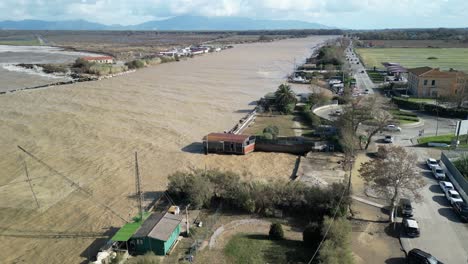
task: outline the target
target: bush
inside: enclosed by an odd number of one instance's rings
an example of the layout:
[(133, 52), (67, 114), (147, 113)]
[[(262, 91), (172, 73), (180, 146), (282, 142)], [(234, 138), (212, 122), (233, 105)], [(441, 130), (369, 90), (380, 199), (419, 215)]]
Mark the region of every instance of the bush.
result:
[(269, 238), (272, 240), (283, 240), (284, 238), (284, 233), (282, 227), (283, 226), (279, 223), (272, 223), (270, 227), (269, 234)]
[(315, 248), (318, 245), (322, 238), (321, 231), (321, 226), (320, 224), (316, 222), (312, 222), (307, 225), (303, 232), (303, 238), (304, 244), (311, 248)]
[(146, 63), (146, 61), (138, 60), (132, 60), (134, 61), (127, 62), (125, 65), (130, 69), (137, 69), (145, 67)]
[[(266, 138), (271, 139), (275, 139), (279, 134), (279, 128), (276, 126), (270, 125), (263, 130), (263, 134)], [(272, 138), (269, 138), (270, 137)]]
[[(392, 100), (398, 107), (413, 110), (419, 110), (423, 111), (428, 114), (433, 115), (437, 115), (437, 111), (440, 117), (455, 118), (465, 119), (468, 114), (468, 109), (450, 108), (446, 108), (439, 105), (429, 104), (421, 102), (417, 102), (411, 101), (396, 97), (393, 97)], [(417, 121), (416, 119), (412, 121)]]

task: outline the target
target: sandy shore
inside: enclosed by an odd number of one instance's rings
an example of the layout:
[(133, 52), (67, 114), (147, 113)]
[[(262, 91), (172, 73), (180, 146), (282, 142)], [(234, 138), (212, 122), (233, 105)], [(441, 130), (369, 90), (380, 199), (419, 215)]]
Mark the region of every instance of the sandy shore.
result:
[[(290, 177), (295, 159), (294, 155), (255, 153), (247, 156), (203, 155), (197, 152), (197, 143), (207, 132), (228, 130), (253, 106), (249, 104), (278, 86), (293, 67), (294, 58), (299, 61), (310, 54), (310, 48), (330, 37), (324, 36), (273, 42), (239, 45), (233, 49), (176, 63), (170, 63), (140, 70), (132, 74), (95, 82), (86, 82), (48, 89), (19, 92), (0, 96), (0, 185), (21, 181), (26, 179), (21, 159), (25, 158), (31, 178), (42, 177), (33, 181), (41, 208), (37, 210), (28, 185), (23, 182), (0, 187), (0, 242), (4, 246), (0, 253), (3, 263), (19, 262), (52, 263), (75, 263), (85, 260), (90, 253), (87, 248), (96, 238), (72, 236), (78, 233), (104, 233), (112, 226), (120, 227), (123, 222), (99, 206), (61, 178), (19, 151), (16, 146), (21, 145), (47, 163), (93, 192), (93, 198), (110, 206), (122, 216), (129, 218), (136, 212), (135, 202), (129, 198), (134, 192), (133, 152), (138, 150), (144, 192), (150, 197), (165, 189), (168, 175), (177, 170), (199, 167), (232, 169), (253, 180)], [(58, 232), (69, 236), (52, 237)]]

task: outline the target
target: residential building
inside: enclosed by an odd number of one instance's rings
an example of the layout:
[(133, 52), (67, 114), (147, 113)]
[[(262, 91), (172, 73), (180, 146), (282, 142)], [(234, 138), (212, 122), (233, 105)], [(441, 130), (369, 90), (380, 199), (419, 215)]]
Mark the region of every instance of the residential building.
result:
[(120, 242), (125, 244), (130, 254), (144, 254), (147, 252), (151, 251), (158, 255), (166, 255), (176, 243), (181, 231), (182, 216), (169, 213), (164, 213), (154, 212), (142, 221), (128, 223), (121, 228), (112, 238), (111, 241)]
[(254, 151), (255, 145), (255, 136), (245, 135), (241, 135), (226, 133), (211, 133), (203, 138), (203, 144), (205, 153), (216, 153), (239, 154), (246, 154)]
[(408, 69), (408, 89), (415, 97), (428, 97), (451, 96), (462, 94), (466, 92), (466, 74), (462, 72), (453, 70), (447, 71), (441, 71), (439, 68), (423, 67)]
[(114, 62), (114, 58), (110, 56), (100, 56), (96, 57), (83, 57), (82, 59), (89, 62), (93, 62), (107, 64), (112, 64)]

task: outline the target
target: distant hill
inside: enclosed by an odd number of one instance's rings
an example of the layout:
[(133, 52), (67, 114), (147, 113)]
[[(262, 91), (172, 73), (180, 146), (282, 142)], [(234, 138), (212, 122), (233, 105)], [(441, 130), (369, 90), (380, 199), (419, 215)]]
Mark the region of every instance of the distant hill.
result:
[(109, 28), (104, 25), (97, 23), (90, 22), (85, 20), (77, 20), (55, 21), (31, 20), (12, 21), (9, 20), (5, 21), (0, 21), (0, 29), (23, 30), (104, 30)]
[(23, 30), (267, 30), (304, 29), (330, 29), (330, 27), (316, 23), (293, 20), (258, 20), (240, 17), (213, 17), (191, 16), (179, 16), (163, 20), (153, 21), (149, 21), (141, 24), (129, 26), (113, 25), (110, 26), (83, 20), (52, 21), (32, 20), (8, 21), (0, 21), (0, 29)]
[(190, 16), (179, 16), (176, 17), (158, 21), (149, 21), (130, 28), (133, 28), (143, 30), (220, 30), (259, 30), (290, 29), (329, 29), (330, 27), (316, 23), (312, 23), (293, 20), (256, 20), (248, 18), (238, 17), (212, 17)]

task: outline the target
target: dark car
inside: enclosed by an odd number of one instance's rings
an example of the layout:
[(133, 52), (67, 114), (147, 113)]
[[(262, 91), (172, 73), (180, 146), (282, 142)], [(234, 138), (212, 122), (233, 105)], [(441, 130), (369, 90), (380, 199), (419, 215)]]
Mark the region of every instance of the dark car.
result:
[(442, 262), (438, 261), (435, 257), (428, 253), (416, 248), (415, 248), (411, 250), (410, 250), (407, 255), (407, 263), (410, 264), (443, 264)]
[(456, 202), (452, 203), (452, 205), (453, 208), (464, 222), (468, 222), (468, 204), (465, 202)]
[(413, 210), (412, 205), (410, 200), (406, 198), (401, 198), (399, 202), (400, 214), (403, 216), (409, 217), (413, 216)]
[(420, 231), (419, 226), (416, 220), (412, 218), (404, 218), (403, 221), (403, 228), (405, 232), (405, 234), (409, 237), (419, 237), (420, 235)]

